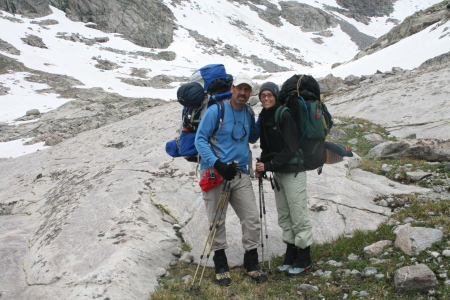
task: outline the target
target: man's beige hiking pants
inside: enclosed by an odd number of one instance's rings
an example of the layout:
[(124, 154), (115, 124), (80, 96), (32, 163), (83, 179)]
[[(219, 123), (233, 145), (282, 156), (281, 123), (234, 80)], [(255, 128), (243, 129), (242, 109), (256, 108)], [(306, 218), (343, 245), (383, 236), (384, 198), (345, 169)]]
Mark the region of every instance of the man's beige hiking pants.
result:
[[(260, 245), (260, 226), (259, 213), (250, 177), (239, 170), (237, 175), (231, 182), (231, 186), (230, 195), (223, 211), (217, 232), (215, 238), (212, 250), (218, 250), (228, 248), (225, 223), (226, 211), (229, 203), (240, 220), (242, 232), (242, 241), (244, 250), (250, 250), (256, 248)], [(203, 193), (203, 197), (208, 218), (209, 224), (213, 221), (219, 199), (223, 189), (225, 182)], [(205, 230), (205, 238), (208, 233)]]

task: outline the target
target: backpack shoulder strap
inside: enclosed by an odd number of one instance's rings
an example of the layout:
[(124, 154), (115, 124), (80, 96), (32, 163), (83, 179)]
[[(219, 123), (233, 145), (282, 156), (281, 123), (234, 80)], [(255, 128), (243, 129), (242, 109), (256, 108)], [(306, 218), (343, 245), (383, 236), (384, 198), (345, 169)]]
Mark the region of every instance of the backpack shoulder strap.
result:
[(289, 108), (284, 104), (276, 109), (275, 114), (275, 120), (277, 131), (282, 137), (283, 135), (280, 127), (282, 120), (282, 116), (285, 111), (289, 111)]
[(213, 137), (221, 127), (223, 122), (225, 109), (225, 105), (224, 105), (223, 101), (220, 101), (216, 100), (214, 104), (217, 105), (218, 105), (218, 116), (214, 132), (213, 133)]
[(244, 105), (246, 106), (247, 111), (250, 115), (254, 117), (255, 115), (255, 113), (252, 107), (248, 104)]

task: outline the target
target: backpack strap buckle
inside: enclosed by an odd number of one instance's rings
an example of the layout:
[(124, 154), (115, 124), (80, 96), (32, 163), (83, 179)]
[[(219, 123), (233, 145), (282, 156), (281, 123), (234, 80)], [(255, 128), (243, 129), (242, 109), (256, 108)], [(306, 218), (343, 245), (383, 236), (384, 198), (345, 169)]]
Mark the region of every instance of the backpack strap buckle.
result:
[(210, 167), (210, 182), (212, 182), (216, 177), (215, 171), (213, 167)]

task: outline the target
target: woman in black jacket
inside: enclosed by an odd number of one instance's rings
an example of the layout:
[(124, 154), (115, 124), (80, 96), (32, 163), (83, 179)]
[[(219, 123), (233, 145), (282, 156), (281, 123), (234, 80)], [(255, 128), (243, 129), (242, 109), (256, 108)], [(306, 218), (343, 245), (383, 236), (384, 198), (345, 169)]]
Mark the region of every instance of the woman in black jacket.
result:
[(311, 224), (308, 211), (306, 187), (306, 174), (304, 165), (299, 161), (298, 152), (298, 144), (299, 136), (293, 119), (289, 110), (283, 111), (279, 130), (275, 121), (275, 113), (280, 106), (278, 101), (279, 89), (275, 83), (267, 82), (261, 85), (259, 96), (263, 109), (260, 114), (260, 132), (261, 161), (256, 164), (256, 177), (261, 176), (268, 171), (273, 172), (275, 189), (275, 196), (278, 215), (278, 224), (283, 229), (282, 239), (286, 245), (286, 254), (283, 264), (277, 267), (275, 271), (282, 272), (289, 276), (298, 275), (310, 269), (313, 265), (310, 254), (310, 246), (313, 241)]

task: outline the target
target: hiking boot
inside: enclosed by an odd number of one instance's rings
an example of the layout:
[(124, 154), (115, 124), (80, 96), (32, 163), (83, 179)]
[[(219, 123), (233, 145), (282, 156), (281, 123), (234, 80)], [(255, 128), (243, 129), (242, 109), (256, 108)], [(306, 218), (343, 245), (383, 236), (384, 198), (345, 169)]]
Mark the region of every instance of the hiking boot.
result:
[(286, 276), (294, 276), (302, 274), (306, 272), (312, 268), (313, 267), (313, 263), (311, 259), (310, 252), (310, 248), (309, 246), (303, 249), (299, 248), (298, 248), (296, 257), (295, 262), (294, 262), (292, 267), (285, 271)]
[(310, 270), (314, 265), (311, 261), (311, 264), (309, 265), (305, 265), (301, 267), (297, 267), (293, 266), (287, 270), (285, 271), (285, 275), (288, 276), (293, 276), (300, 275)]
[(256, 248), (249, 251), (246, 251), (244, 255), (244, 270), (246, 275), (247, 275), (257, 282), (260, 283), (266, 282), (268, 280), (267, 275), (263, 272), (258, 264), (258, 253)]
[(282, 265), (279, 266), (274, 270), (278, 273), (283, 273), (285, 272), (292, 267), (296, 257), (297, 253), (297, 247), (293, 244), (287, 244), (286, 249), (285, 257), (283, 262)]
[[(222, 269), (218, 271), (217, 270), (215, 275), (216, 277), (216, 282), (217, 284), (227, 286), (231, 284), (231, 282), (230, 273), (224, 269), (222, 267)], [(217, 273), (218, 272), (220, 273)]]
[(214, 251), (213, 262), (214, 260), (216, 278), (216, 282), (220, 285), (230, 285), (231, 281), (227, 259), (224, 249)]

